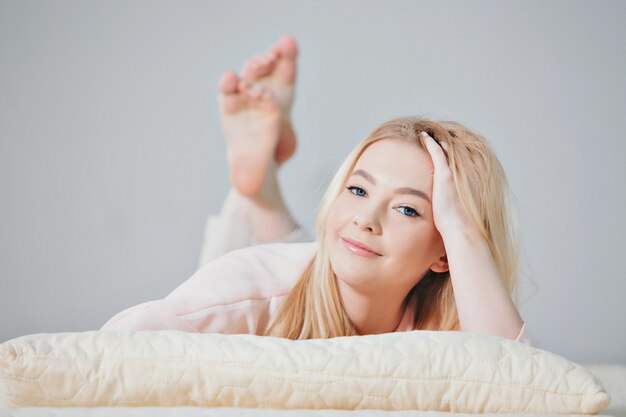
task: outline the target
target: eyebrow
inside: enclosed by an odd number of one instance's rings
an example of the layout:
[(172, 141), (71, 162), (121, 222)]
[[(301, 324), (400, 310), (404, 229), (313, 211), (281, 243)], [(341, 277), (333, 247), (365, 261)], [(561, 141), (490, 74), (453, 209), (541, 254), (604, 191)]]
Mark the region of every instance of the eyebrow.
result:
[[(431, 201), (427, 195), (423, 192), (419, 190), (409, 187), (401, 187), (394, 190), (394, 194), (408, 194), (417, 196), (422, 198), (431, 203)], [(376, 182), (372, 175), (361, 169), (357, 169), (351, 174), (354, 175), (361, 176), (374, 185), (376, 185)]]

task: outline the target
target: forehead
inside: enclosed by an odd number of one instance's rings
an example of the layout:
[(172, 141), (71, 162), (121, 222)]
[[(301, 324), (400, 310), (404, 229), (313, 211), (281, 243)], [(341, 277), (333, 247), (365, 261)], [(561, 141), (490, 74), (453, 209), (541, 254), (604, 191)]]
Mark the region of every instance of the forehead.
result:
[(433, 169), (432, 159), (426, 150), (421, 149), (417, 145), (395, 139), (384, 139), (376, 142), (369, 146), (362, 154), (355, 166), (354, 170), (361, 169), (366, 171), (372, 175), (376, 179), (384, 179), (394, 183), (402, 182), (402, 185), (410, 185), (403, 183), (412, 182), (417, 185), (429, 180), (432, 181)]

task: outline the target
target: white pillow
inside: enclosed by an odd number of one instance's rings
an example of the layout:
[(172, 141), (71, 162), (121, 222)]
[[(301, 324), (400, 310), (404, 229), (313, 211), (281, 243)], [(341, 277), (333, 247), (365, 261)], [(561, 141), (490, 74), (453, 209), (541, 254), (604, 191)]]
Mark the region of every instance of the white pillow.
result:
[(35, 334), (11, 340), (0, 345), (0, 407), (37, 406), (185, 406), (308, 409), (370, 409), (444, 411), (464, 413), (509, 413), (596, 414), (605, 408), (610, 400), (600, 382), (584, 368), (555, 354), (508, 339), (476, 333), (427, 331), (400, 332), (377, 335), (299, 341), (250, 335), (199, 334), (176, 331), (149, 331), (129, 332), (94, 331), (81, 333)]
[(602, 413), (616, 417), (626, 417), (626, 364), (612, 363), (587, 363), (583, 366), (601, 381), (605, 389), (611, 398), (610, 406), (605, 409)]

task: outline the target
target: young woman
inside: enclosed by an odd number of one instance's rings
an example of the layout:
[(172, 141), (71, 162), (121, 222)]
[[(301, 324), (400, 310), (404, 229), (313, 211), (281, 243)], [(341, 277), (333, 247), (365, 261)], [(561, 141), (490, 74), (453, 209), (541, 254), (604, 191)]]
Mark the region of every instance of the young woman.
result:
[(247, 62), (241, 77), (228, 71), (220, 83), (221, 124), (227, 141), (232, 186), (220, 217), (209, 217), (200, 270), (163, 299), (144, 303), (121, 312), (106, 323), (101, 330), (147, 330), (170, 329), (211, 333), (248, 333), (298, 339), (323, 338), (416, 330), (457, 330), (490, 334), (532, 343), (512, 298), (517, 284), (518, 248), (509, 214), (507, 181), (502, 167), (484, 139), (456, 122), (438, 122), (409, 117), (392, 120), (380, 125), (351, 152), (336, 173), (322, 199), (316, 223), (317, 242), (310, 243), (307, 234), (296, 223), (283, 202), (276, 175), (277, 168), (293, 154), (296, 144), (289, 116), (293, 95), (297, 49), (294, 39), (286, 36), (266, 53)]

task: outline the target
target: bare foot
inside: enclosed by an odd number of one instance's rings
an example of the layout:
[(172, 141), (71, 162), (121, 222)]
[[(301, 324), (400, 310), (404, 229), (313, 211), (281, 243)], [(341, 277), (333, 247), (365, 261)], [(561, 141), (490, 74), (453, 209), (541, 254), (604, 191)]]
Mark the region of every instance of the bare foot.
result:
[(273, 157), (278, 143), (281, 130), (282, 118), (280, 105), (270, 90), (249, 83), (240, 79), (234, 71), (228, 71), (222, 77), (220, 84), (220, 116), (222, 128), (227, 144), (227, 150), (232, 184), (243, 195), (254, 198), (262, 189), (267, 177), (270, 164), (274, 164)]
[(296, 149), (296, 138), (291, 122), (291, 109), (294, 97), (296, 70), (296, 60), (298, 52), (297, 45), (293, 37), (289, 36), (284, 36), (266, 52), (247, 61), (242, 72), (243, 79), (265, 87), (272, 91), (279, 103), (283, 117), (280, 136), (274, 155), (276, 162), (280, 165), (291, 157)]

